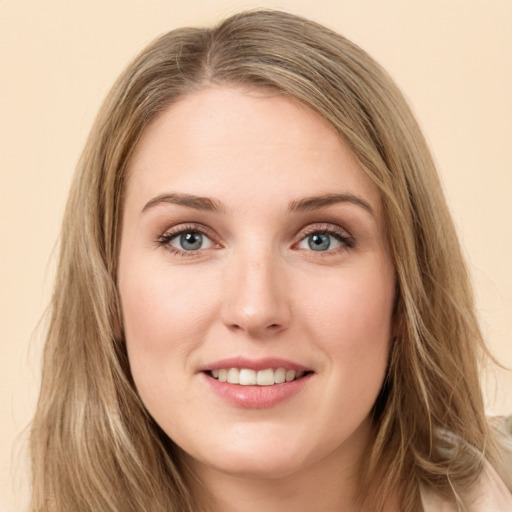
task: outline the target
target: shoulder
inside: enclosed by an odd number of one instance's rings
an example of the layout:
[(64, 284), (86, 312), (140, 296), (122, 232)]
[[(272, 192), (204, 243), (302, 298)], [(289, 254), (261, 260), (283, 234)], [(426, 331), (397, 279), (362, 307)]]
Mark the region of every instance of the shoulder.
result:
[[(494, 428), (502, 457), (502, 463), (498, 473), (494, 467), (488, 462), (484, 462), (483, 470), (476, 485), (464, 498), (467, 512), (512, 512), (512, 418), (495, 417), (490, 419), (490, 423)], [(454, 501), (448, 501), (442, 498), (430, 489), (422, 488), (421, 493), (424, 512), (459, 512), (460, 508)]]
[(489, 421), (495, 433), (501, 456), (501, 467), (499, 471), (500, 475), (503, 479), (509, 490), (512, 492), (512, 415), (507, 417), (499, 416), (490, 417)]
[[(465, 499), (467, 512), (507, 512), (512, 511), (512, 495), (502, 479), (490, 464), (486, 462), (484, 468), (477, 484), (470, 494)], [(424, 512), (458, 512), (461, 510), (454, 501), (448, 501), (442, 498), (429, 489), (422, 489), (421, 492)]]

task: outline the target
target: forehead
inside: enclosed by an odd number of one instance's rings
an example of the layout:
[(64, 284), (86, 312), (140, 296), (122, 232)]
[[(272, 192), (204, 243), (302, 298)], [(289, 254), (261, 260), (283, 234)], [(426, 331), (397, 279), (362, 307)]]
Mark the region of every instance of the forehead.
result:
[(378, 191), (348, 148), (330, 125), (317, 113), (295, 100), (264, 90), (221, 87), (204, 89), (186, 96), (169, 107), (151, 122), (143, 134), (129, 163), (128, 195), (151, 196), (168, 190), (218, 197), (237, 189), (242, 199), (247, 188), (260, 194), (261, 200), (266, 197), (294, 199), (305, 194), (337, 192), (357, 192), (364, 195), (377, 207), (380, 201)]

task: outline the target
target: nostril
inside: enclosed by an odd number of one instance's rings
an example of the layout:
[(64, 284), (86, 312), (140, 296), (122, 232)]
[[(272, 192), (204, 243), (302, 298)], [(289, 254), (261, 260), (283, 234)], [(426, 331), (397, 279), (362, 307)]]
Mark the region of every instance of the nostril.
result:
[[(244, 328), (242, 325), (233, 323), (228, 327), (233, 330), (238, 331), (242, 331), (253, 330), (250, 328)], [(269, 325), (264, 329), (275, 331), (277, 331), (281, 329), (281, 324), (275, 323)]]

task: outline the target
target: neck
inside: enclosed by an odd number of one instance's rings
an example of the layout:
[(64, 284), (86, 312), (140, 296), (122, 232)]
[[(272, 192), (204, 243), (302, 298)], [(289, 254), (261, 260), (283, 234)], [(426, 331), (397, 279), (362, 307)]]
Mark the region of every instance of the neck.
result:
[(355, 512), (355, 503), (357, 480), (355, 475), (345, 474), (337, 468), (333, 468), (328, 472), (322, 461), (305, 471), (285, 476), (270, 478), (253, 478), (249, 476), (229, 475), (219, 472), (209, 472), (208, 477), (201, 479), (203, 488), (207, 492), (202, 494), (208, 496), (204, 501), (215, 504), (207, 508), (208, 512), (254, 512), (263, 510), (267, 512), (280, 512), (284, 510), (292, 510), (296, 512), (316, 510), (321, 510), (327, 512)]
[[(362, 436), (352, 440), (349, 449), (337, 450), (323, 458), (286, 475), (259, 476), (227, 473), (212, 467), (207, 467), (189, 459), (187, 464), (200, 484), (192, 485), (193, 493), (198, 496), (203, 506), (202, 510), (210, 512), (278, 512), (289, 510), (296, 512), (309, 512), (313, 510), (322, 510), (322, 512), (367, 512), (367, 507), (358, 502), (359, 476), (365, 447), (369, 439), (370, 432), (366, 431)], [(395, 512), (399, 510), (395, 496), (390, 496), (382, 512)]]

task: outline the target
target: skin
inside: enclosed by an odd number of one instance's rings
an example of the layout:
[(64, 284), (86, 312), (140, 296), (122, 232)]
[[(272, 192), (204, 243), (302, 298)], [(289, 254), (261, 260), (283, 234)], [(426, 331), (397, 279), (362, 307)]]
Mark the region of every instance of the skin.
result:
[[(384, 378), (390, 346), (395, 282), (378, 191), (346, 146), (321, 117), (296, 101), (266, 92), (225, 86), (208, 88), (184, 97), (157, 117), (145, 131), (130, 162), (123, 218), (118, 279), (129, 360), (136, 387), (150, 414), (185, 453), (184, 457), (208, 494), (210, 509), (254, 511), (303, 510), (344, 511), (353, 510), (359, 469), (365, 448), (371, 440), (370, 413)], [(285, 358), (314, 371), (299, 393), (272, 407), (254, 409), (234, 406), (212, 391), (201, 368), (215, 361), (233, 356)], [(218, 213), (154, 199), (164, 194), (189, 194), (211, 198), (222, 205)], [(290, 211), (290, 203), (325, 194), (350, 194), (351, 199), (310, 209)], [(204, 230), (201, 249), (185, 251), (176, 234), (181, 228)], [(312, 234), (333, 229), (328, 250), (314, 251), (309, 246)]]

